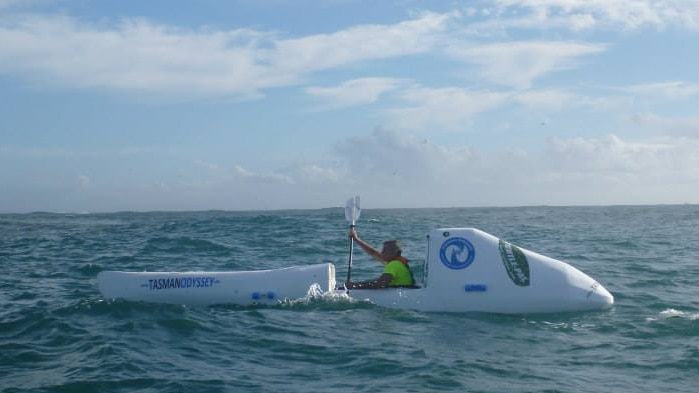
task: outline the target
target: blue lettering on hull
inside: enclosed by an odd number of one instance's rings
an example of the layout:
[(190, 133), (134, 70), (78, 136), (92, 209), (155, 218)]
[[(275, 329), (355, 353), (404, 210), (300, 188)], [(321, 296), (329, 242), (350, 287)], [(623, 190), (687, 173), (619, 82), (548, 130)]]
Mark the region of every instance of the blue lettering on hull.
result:
[(171, 289), (205, 288), (210, 288), (221, 282), (213, 277), (172, 277), (168, 278), (149, 279), (147, 285), (149, 289), (153, 291)]

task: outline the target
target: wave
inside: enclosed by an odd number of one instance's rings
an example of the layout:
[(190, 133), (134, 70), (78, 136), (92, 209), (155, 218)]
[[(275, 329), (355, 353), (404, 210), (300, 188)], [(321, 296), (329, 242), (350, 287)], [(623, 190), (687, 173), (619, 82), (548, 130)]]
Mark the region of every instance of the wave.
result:
[(150, 253), (167, 252), (171, 253), (190, 252), (224, 254), (229, 254), (233, 252), (233, 248), (210, 240), (195, 238), (184, 236), (178, 237), (157, 237), (148, 239), (142, 250), (143, 253)]
[(699, 320), (699, 312), (688, 312), (670, 308), (659, 313), (657, 318), (647, 318), (647, 321), (667, 320), (668, 319), (678, 318), (686, 320), (690, 320), (692, 321)]

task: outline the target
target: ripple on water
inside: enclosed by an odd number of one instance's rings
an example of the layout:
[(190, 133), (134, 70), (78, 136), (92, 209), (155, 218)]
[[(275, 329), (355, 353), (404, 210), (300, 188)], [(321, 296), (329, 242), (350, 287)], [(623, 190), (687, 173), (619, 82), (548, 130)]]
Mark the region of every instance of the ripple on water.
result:
[(157, 237), (148, 239), (141, 253), (144, 254), (149, 254), (162, 252), (169, 253), (180, 253), (184, 252), (189, 253), (218, 254), (222, 254), (227, 255), (231, 253), (232, 249), (224, 245), (208, 240), (195, 238), (184, 236), (178, 236), (174, 237)]

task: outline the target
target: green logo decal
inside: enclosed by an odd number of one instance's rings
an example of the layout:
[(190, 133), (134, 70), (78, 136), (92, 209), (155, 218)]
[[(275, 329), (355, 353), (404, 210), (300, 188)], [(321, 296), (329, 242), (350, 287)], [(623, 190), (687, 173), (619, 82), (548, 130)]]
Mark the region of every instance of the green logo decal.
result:
[(530, 273), (528, 261), (522, 250), (516, 246), (502, 240), (499, 240), (499, 249), (503, 263), (511, 280), (518, 286), (529, 286), (530, 282)]

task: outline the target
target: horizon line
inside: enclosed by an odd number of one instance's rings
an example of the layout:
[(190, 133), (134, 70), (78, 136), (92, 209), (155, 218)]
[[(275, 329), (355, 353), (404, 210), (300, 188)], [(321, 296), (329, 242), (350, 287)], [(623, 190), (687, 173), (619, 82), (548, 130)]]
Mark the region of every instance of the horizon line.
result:
[[(306, 208), (286, 208), (254, 209), (195, 209), (191, 210), (183, 209), (145, 210), (124, 210), (102, 211), (60, 211), (38, 210), (12, 212), (0, 211), (0, 215), (19, 215), (46, 214), (65, 215), (114, 214), (133, 213), (138, 214), (161, 213), (192, 213), (215, 212), (246, 213), (253, 213), (257, 212), (268, 213), (286, 211), (311, 211), (331, 209), (344, 209), (344, 206), (328, 206), (330, 207)], [(476, 205), (454, 206), (431, 206), (409, 207), (374, 207), (362, 208), (362, 210), (405, 210), (448, 209), (480, 209), (499, 208), (503, 209), (522, 208), (543, 207), (560, 208), (589, 207), (649, 207), (672, 206), (697, 206), (699, 203), (693, 202), (685, 202), (681, 203), (621, 203), (599, 204), (530, 204), (508, 205)]]

